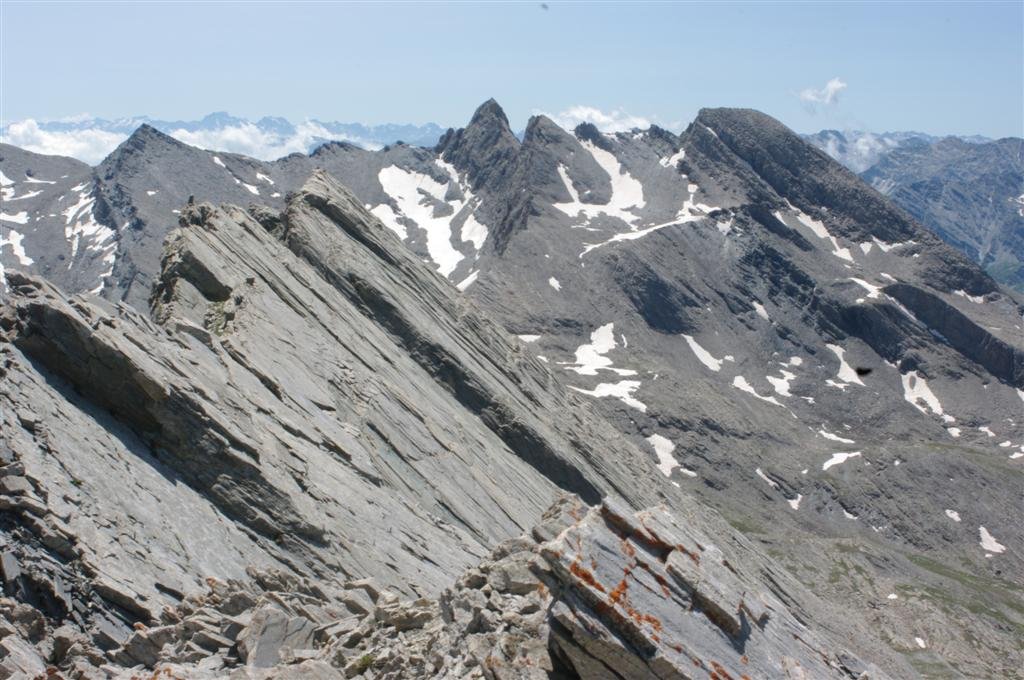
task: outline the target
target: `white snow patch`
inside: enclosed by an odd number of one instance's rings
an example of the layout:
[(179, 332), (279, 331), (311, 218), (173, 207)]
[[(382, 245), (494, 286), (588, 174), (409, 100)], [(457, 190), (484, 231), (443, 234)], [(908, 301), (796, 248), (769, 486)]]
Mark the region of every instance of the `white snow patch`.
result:
[(261, 195), (260, 194), (258, 188), (254, 185), (239, 181), (242, 186), (251, 193), (257, 196)]
[(592, 390), (586, 390), (578, 387), (570, 386), (570, 388), (580, 393), (599, 398), (604, 397), (615, 397), (621, 400), (625, 404), (646, 413), (647, 406), (632, 396), (641, 385), (641, 381), (637, 380), (624, 380), (617, 383), (602, 383), (598, 385)]
[(51, 181), (38, 179), (34, 177), (30, 176), (26, 173), (26, 177), (24, 182), (31, 184), (47, 184), (51, 185), (56, 184), (56, 181)]
[(695, 184), (689, 184), (688, 189), (690, 195), (684, 203), (674, 219), (663, 223), (648, 226), (641, 229), (633, 222), (626, 220), (630, 225), (631, 231), (616, 234), (605, 241), (594, 244), (586, 244), (579, 257), (583, 257), (589, 252), (602, 246), (621, 241), (636, 240), (664, 228), (699, 221), (718, 208), (695, 202), (694, 197), (699, 187)]
[[(923, 413), (927, 413), (926, 406), (935, 414), (942, 416), (943, 408), (938, 399), (928, 386), (926, 380), (915, 371), (911, 371), (906, 374), (901, 375), (901, 381), (903, 386), (905, 399)], [(922, 401), (925, 406), (921, 406)]]
[[(832, 254), (838, 258), (853, 262), (853, 258), (848, 248), (841, 248), (839, 242), (829, 232), (822, 221), (814, 219), (787, 201), (789, 209), (793, 211), (798, 221), (813, 232), (815, 236), (821, 239), (828, 240), (831, 244), (833, 248)], [(776, 211), (773, 215), (778, 219), (785, 224), (785, 220), (780, 212)]]
[(467, 277), (457, 284), (457, 290), (464, 291), (471, 285), (476, 281), (479, 274), (479, 270), (473, 270)]
[(894, 593), (891, 593), (887, 595), (887, 599), (890, 600), (894, 600), (898, 599), (898, 595)]
[(0, 212), (0, 220), (20, 224), (26, 224), (28, 221), (28, 212), (22, 211), (15, 214), (9, 214)]
[(732, 386), (741, 390), (761, 400), (777, 406), (784, 406), (773, 397), (766, 397), (759, 394), (756, 391), (749, 383), (744, 376), (735, 376), (732, 382)]
[(536, 341), (540, 339), (541, 335), (524, 334), (522, 335), (516, 335), (520, 340), (525, 343), (531, 343)]
[(12, 186), (16, 183), (9, 178), (0, 170), (0, 186), (5, 187)]
[(754, 301), (752, 304), (757, 314), (766, 321), (771, 320), (764, 306), (760, 302)]
[(717, 372), (721, 369), (722, 361), (715, 358), (706, 350), (691, 336), (687, 335), (683, 335), (683, 337), (697, 358), (704, 366), (713, 371)]
[(827, 470), (831, 467), (839, 465), (852, 458), (862, 456), (860, 451), (855, 452), (841, 452), (833, 453), (832, 455), (822, 466), (823, 471)]
[(13, 229), (7, 228), (5, 237), (0, 231), (0, 250), (6, 245), (10, 245), (15, 256), (21, 265), (29, 266), (33, 264), (34, 260), (27, 255), (22, 244), (24, 236)]
[(146, 193), (149, 196), (153, 196), (157, 194), (158, 192), (158, 190), (147, 190)]
[(996, 437), (995, 433), (987, 426), (981, 426), (977, 428), (981, 432), (985, 434), (989, 437)]
[(824, 438), (842, 443), (852, 444), (855, 443), (855, 440), (844, 438), (834, 434), (822, 428), (817, 431)]
[(381, 221), (383, 225), (391, 230), (395, 233), (404, 241), (408, 236), (405, 226), (400, 223), (396, 214), (389, 204), (383, 203), (370, 209), (370, 212), (376, 216)]
[(213, 162), (223, 168), (226, 168), (226, 165), (224, 163), (218, 156), (214, 155), (212, 158)]
[(957, 290), (952, 293), (958, 296), (963, 297), (974, 303), (979, 304), (985, 304), (984, 296), (974, 296), (970, 295), (963, 290)]
[(870, 242), (863, 242), (859, 244), (861, 249), (864, 254), (868, 254), (871, 250), (874, 244)]
[(980, 543), (981, 547), (988, 552), (998, 554), (1004, 552), (1006, 548), (993, 537), (984, 526), (979, 526)]
[(873, 242), (884, 252), (888, 252), (901, 244), (893, 244), (882, 241), (876, 237), (872, 236)]
[(265, 182), (273, 186), (275, 183), (269, 176), (257, 172), (256, 175), (257, 180)]
[(837, 378), (844, 383), (851, 383), (863, 386), (864, 384), (860, 379), (855, 370), (846, 362), (844, 357), (845, 351), (842, 347), (832, 344), (828, 344), (825, 346), (836, 355), (840, 363), (839, 370), (837, 374)]
[(945, 515), (952, 520), (959, 523), (962, 520), (958, 512), (950, 509), (945, 509)]
[[(396, 203), (400, 214), (413, 221), (426, 232), (428, 253), (442, 275), (448, 277), (455, 269), (464, 256), (452, 246), (452, 216), (434, 217), (436, 203), (443, 203), (448, 184), (442, 184), (426, 174), (409, 171), (394, 165), (381, 169), (378, 178), (383, 189)], [(460, 200), (452, 203), (456, 216), (464, 205)], [(383, 220), (387, 213), (382, 211), (374, 214)], [(398, 234), (398, 229), (391, 227)]]
[(561, 291), (561, 285), (559, 281), (553, 277), (548, 278), (548, 284), (557, 291)]
[(483, 246), (488, 233), (487, 227), (477, 220), (474, 214), (468, 215), (461, 228), (461, 240), (472, 243), (475, 250), (479, 251)]
[(76, 256), (80, 246), (84, 243), (87, 250), (103, 253), (103, 262), (110, 264), (110, 268), (101, 278), (109, 276), (112, 271), (116, 248), (115, 231), (97, 222), (94, 215), (95, 198), (85, 191), (80, 191), (77, 202), (66, 209), (62, 213), (65, 217), (65, 237), (70, 242), (72, 259)]
[(590, 334), (590, 343), (579, 346), (575, 352), (575, 365), (567, 365), (566, 370), (570, 370), (582, 375), (597, 375), (598, 370), (609, 370), (621, 376), (629, 376), (636, 375), (636, 371), (628, 369), (618, 369), (612, 367), (613, 361), (604, 355), (617, 346), (614, 335), (614, 323), (608, 323), (598, 328)]
[(791, 380), (795, 379), (796, 375), (786, 370), (780, 370), (780, 377), (766, 376), (766, 380), (772, 385), (776, 393), (784, 397), (792, 397), (789, 389)]
[(947, 432), (954, 438), (959, 438), (961, 433), (961, 429), (956, 427), (947, 428)]
[(685, 158), (685, 149), (681, 149), (671, 156), (660, 158), (659, 164), (667, 168), (675, 168), (678, 163)]
[(915, 637), (914, 639), (919, 648), (924, 649), (928, 646), (926, 644), (923, 639), (919, 637)]
[(999, 446), (1003, 448), (1008, 448), (1012, 446), (1012, 442), (1009, 440), (1007, 440), (1000, 443)]
[(881, 294), (881, 288), (878, 286), (858, 278), (850, 277), (849, 280), (854, 282), (869, 292), (868, 293), (867, 297), (873, 299), (879, 298)]
[(771, 480), (759, 467), (755, 469), (755, 473), (772, 487), (774, 488), (778, 488), (778, 484), (772, 480)]
[(569, 203), (555, 203), (554, 207), (571, 217), (583, 217), (583, 222), (602, 214), (620, 219), (632, 227), (637, 218), (637, 212), (645, 206), (642, 184), (629, 174), (614, 155), (587, 140), (581, 143), (610, 178), (611, 186), (611, 194), (607, 203), (602, 205), (582, 202), (563, 164), (558, 166), (558, 172), (571, 198)]
[(14, 195), (14, 190), (6, 189), (3, 194), (3, 199), (6, 201), (16, 201), (28, 199), (42, 194), (42, 190), (30, 191), (24, 195), (15, 197)]
[(679, 466), (679, 462), (672, 454), (675, 448), (675, 444), (670, 440), (663, 436), (658, 434), (654, 434), (646, 438), (653, 448), (658, 458), (658, 462), (657, 467), (666, 477), (670, 477), (673, 469)]
[(794, 499), (787, 499), (787, 502), (793, 510), (798, 510), (801, 501), (803, 497), (802, 494), (797, 494), (797, 497)]

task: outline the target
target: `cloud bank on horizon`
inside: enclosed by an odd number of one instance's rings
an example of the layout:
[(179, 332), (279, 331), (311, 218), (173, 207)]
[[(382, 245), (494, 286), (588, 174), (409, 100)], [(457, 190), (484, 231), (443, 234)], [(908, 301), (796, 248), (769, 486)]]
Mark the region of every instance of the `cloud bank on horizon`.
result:
[[(413, 144), (432, 145), (440, 134), (437, 125), (411, 126), (378, 126), (383, 129), (401, 127), (405, 132), (390, 131), (391, 137), (370, 134), (356, 135), (339, 132), (338, 127), (373, 129), (358, 124), (326, 123), (310, 120), (293, 125), (282, 119), (264, 119), (256, 123), (227, 116), (228, 121), (207, 124), (203, 121), (182, 122), (178, 125), (157, 122), (141, 117), (111, 121), (96, 119), (83, 114), (50, 121), (29, 119), (13, 122), (0, 130), (0, 141), (35, 153), (72, 157), (94, 165), (103, 160), (141, 124), (147, 122), (181, 142), (212, 151), (235, 153), (269, 161), (294, 153), (308, 153), (327, 141), (345, 141), (372, 150), (399, 140), (398, 134), (413, 135), (404, 139)], [(591, 106), (577, 105), (560, 112), (545, 114), (566, 130), (571, 130), (581, 123), (592, 123), (603, 132), (610, 133), (649, 128), (654, 120), (615, 109), (606, 111)]]
[[(193, 129), (156, 124), (157, 128), (181, 142), (207, 150), (241, 154), (263, 160), (272, 160), (294, 153), (308, 153), (327, 141), (345, 141), (373, 150), (381, 147), (379, 142), (333, 131), (316, 121), (305, 121), (294, 126), (290, 124), (283, 130), (258, 125), (248, 120), (205, 128), (192, 123), (189, 127)], [(146, 120), (141, 118), (124, 121), (106, 121), (91, 119), (85, 115), (51, 121), (38, 121), (31, 119), (13, 122), (0, 131), (0, 141), (32, 152), (49, 155), (69, 156), (93, 165), (101, 161), (130, 136), (131, 132)]]
[(551, 119), (558, 125), (564, 129), (571, 130), (583, 123), (591, 123), (603, 132), (613, 133), (618, 132), (626, 132), (636, 128), (645, 129), (651, 126), (652, 120), (645, 117), (632, 115), (617, 109), (606, 112), (594, 107), (582, 105), (576, 105), (558, 113), (539, 112)]

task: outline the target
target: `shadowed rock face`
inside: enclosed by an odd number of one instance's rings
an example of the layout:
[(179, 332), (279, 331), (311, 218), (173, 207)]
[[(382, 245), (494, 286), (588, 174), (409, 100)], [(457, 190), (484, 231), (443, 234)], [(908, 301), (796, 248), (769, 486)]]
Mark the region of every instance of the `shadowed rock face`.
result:
[[(589, 126), (566, 132), (541, 115), (531, 120), (521, 144), (508, 137), (504, 114), (488, 101), (465, 129), (448, 135), (441, 151), (397, 145), (376, 153), (337, 143), (270, 163), (199, 151), (140, 129), (142, 154), (130, 143), (109, 158), (95, 191), (124, 199), (113, 212), (144, 226), (145, 239), (160, 239), (184, 217), (188, 223), (247, 225), (238, 234), (270, 233), (266, 252), (193, 239), (167, 262), (117, 232), (114, 268), (137, 264), (139, 288), (112, 273), (101, 294), (149, 315), (150, 283), (156, 282), (155, 317), (162, 327), (185, 320), (227, 346), (262, 392), (285, 395), (296, 366), (268, 367), (262, 342), (239, 348), (233, 339), (246, 279), (292, 282), (275, 286), (254, 330), (281, 358), (316, 337), (310, 362), (333, 356), (342, 329), (370, 323), (381, 332), (351, 351), (374, 357), (382, 338), (408, 361), (335, 359), (316, 369), (359, 396), (336, 397), (322, 416), (416, 405), (412, 422), (446, 422), (447, 408), (463, 409), (499, 439), (514, 467), (593, 503), (610, 489), (632, 501), (686, 489), (758, 541), (837, 610), (871, 618), (889, 653), (952, 675), (998, 675), (1019, 659), (1019, 623), (1022, 531), (1017, 521), (1024, 434), (1020, 413), (1021, 301), (875, 191), (768, 116), (749, 110), (705, 109), (681, 136), (656, 129), (604, 136)], [(559, 382), (572, 388), (567, 400), (588, 399), (635, 447), (607, 452), (594, 443), (615, 435), (563, 416), (562, 401), (537, 400)], [(388, 453), (406, 443), (404, 418), (398, 425), (375, 422), (369, 455), (383, 455), (396, 470), (390, 478), (352, 458), (357, 472), (404, 489), (406, 457)], [(488, 547), (485, 527), (522, 528), (520, 514), (477, 521), (473, 504), (451, 507), (454, 491), (428, 503), (430, 511)], [(354, 387), (384, 370), (386, 382), (409, 371), (443, 389), (446, 396), (433, 407), (433, 387), (383, 401)], [(312, 193), (290, 201), (316, 166), (352, 189), (347, 208)], [(500, 331), (468, 313), (478, 308), (524, 341), (512, 349), (486, 341), (474, 364), (464, 357), (465, 334), (489, 336)], [(422, 425), (422, 440), (478, 451), (476, 431), (458, 419), (456, 426)], [(233, 488), (193, 472), (177, 488), (211, 495), (230, 513)], [(26, 248), (45, 239), (64, 248), (64, 218), (26, 226)], [(519, 509), (542, 507), (541, 493), (487, 482), (485, 496), (525, 498)], [(187, 198), (222, 200), (261, 203), (248, 212), (186, 208)], [(251, 263), (226, 279), (217, 261), (261, 262), (285, 263), (253, 277)], [(318, 518), (305, 518), (297, 543), (315, 555)], [(266, 541), (265, 517), (224, 514)], [(431, 469), (447, 475), (446, 453), (408, 457)], [(420, 272), (399, 287), (375, 274), (382, 268)], [(360, 226), (367, 208), (387, 227), (379, 238)], [(320, 300), (342, 299), (353, 309), (338, 318)], [(423, 284), (426, 270), (441, 270), (464, 294), (435, 277)], [(262, 481), (246, 481), (245, 494), (270, 493)], [(305, 331), (310, 318), (332, 318), (323, 330)], [(315, 300), (289, 311), (312, 285)], [(491, 362), (516, 364), (496, 378)], [(144, 399), (124, 397), (121, 414)], [(403, 257), (394, 234), (415, 254)], [(412, 493), (436, 486), (418, 479)], [(266, 415), (244, 401), (239, 411)], [(212, 452), (223, 443), (196, 442)], [(292, 228), (324, 221), (323, 229)]]

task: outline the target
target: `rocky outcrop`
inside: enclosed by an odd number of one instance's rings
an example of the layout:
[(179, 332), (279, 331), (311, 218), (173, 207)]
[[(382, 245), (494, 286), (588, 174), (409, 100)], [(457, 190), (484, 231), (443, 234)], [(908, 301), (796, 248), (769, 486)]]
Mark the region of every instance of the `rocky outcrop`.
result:
[[(370, 575), (408, 595), (435, 593), (497, 542), (528, 527), (559, 491), (573, 491), (594, 502), (611, 493), (640, 507), (677, 494), (643, 456), (561, 386), (509, 336), (458, 298), (457, 292), (409, 253), (336, 182), (317, 174), (278, 219), (259, 212), (260, 222), (236, 207), (190, 206), (165, 250), (151, 318), (124, 304), (112, 307), (94, 298), (69, 297), (41, 279), (10, 271), (8, 299), (1, 316), (3, 464), (0, 468), (5, 592), (37, 606), (55, 621), (75, 624), (101, 646), (119, 644), (134, 624), (152, 625), (163, 609), (206, 577), (241, 578), (246, 566), (275, 567), (308, 577), (336, 574), (357, 578)], [(557, 422), (541, 415), (560, 412)]]
[(696, 527), (661, 507), (636, 513), (610, 500), (592, 509), (573, 496), (560, 497), (529, 533), (503, 542), (436, 598), (405, 599), (369, 579), (340, 582), (324, 579), (314, 582), (277, 571), (250, 571), (244, 579), (207, 579), (204, 589), (163, 610), (152, 625), (138, 625), (120, 647), (104, 652), (67, 626), (55, 629), (33, 608), (0, 599), (8, 624), (0, 630), (0, 648), (6, 652), (0, 667), (28, 675), (62, 673), (78, 678), (136, 677), (144, 675), (196, 678), (537, 678), (792, 678), (881, 679), (885, 675), (804, 626), (772, 590), (779, 587), (745, 570), (745, 554), (726, 553)]

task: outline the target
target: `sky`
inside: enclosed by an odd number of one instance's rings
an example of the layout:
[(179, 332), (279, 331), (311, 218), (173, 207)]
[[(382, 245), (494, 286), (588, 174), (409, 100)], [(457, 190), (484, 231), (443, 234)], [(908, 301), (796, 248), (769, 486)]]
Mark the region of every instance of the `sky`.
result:
[(519, 130), (534, 113), (603, 121), (604, 126), (653, 123), (681, 130), (702, 107), (737, 106), (761, 109), (801, 133), (824, 129), (911, 130), (934, 134), (1024, 136), (1024, 2), (916, 3), (564, 3), (425, 3), (245, 2), (49, 3), (5, 0), (0, 4), (0, 118), (3, 124), (26, 119), (47, 120), (85, 114), (108, 118), (147, 115), (163, 119), (197, 119), (214, 110), (254, 119), (267, 115), (346, 122), (464, 125), (478, 104), (494, 96)]

